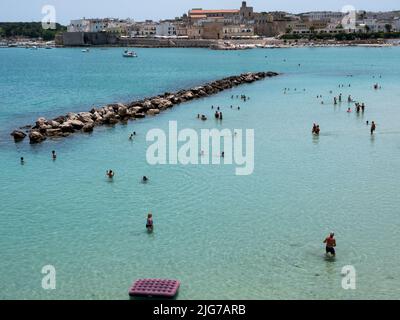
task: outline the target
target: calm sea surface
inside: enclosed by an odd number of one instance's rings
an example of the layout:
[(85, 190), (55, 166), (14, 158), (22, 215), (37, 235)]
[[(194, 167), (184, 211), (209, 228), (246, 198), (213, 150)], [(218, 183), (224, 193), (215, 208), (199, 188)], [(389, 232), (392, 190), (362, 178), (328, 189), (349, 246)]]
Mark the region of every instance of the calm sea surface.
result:
[[(199, 49), (137, 49), (139, 59), (122, 59), (122, 48), (83, 52), (79, 49), (29, 50), (0, 48), (0, 299), (128, 299), (127, 291), (135, 279), (151, 277), (179, 279), (182, 283), (179, 299), (397, 299), (400, 295), (400, 196), (400, 48), (340, 48), (257, 50), (228, 52)], [(147, 96), (185, 88), (241, 72), (270, 70), (280, 72), (281, 76), (236, 88), (217, 95), (177, 106), (159, 116), (112, 127), (97, 128), (92, 135), (77, 134), (65, 139), (32, 146), (26, 141), (16, 145), (8, 134), (14, 129), (33, 122), (40, 116), (52, 117), (71, 111), (83, 111), (112, 102), (124, 102)], [(153, 128), (167, 129), (170, 120), (177, 120), (179, 128), (255, 129), (255, 170), (251, 176), (236, 176), (234, 165), (177, 165), (149, 166), (146, 161), (146, 133)], [(41, 270), (46, 264), (56, 267), (57, 290), (43, 291)], [(336, 232), (338, 245), (336, 260), (325, 259), (323, 240), (331, 230)], [(356, 268), (356, 290), (343, 290), (341, 270), (347, 264)], [(366, 114), (346, 113), (348, 94), (366, 105)], [(154, 214), (155, 232), (149, 236), (144, 227), (148, 211)], [(211, 105), (220, 106), (225, 116), (222, 124), (215, 121)], [(322, 131), (319, 138), (312, 138), (311, 131), (313, 122), (319, 123)], [(377, 134), (371, 138), (366, 120), (377, 122)], [(105, 171), (111, 168), (117, 173), (114, 182), (105, 179)], [(333, 106), (333, 96), (343, 92), (344, 103)], [(251, 98), (247, 103), (230, 97), (239, 94), (247, 94)], [(201, 122), (196, 117), (198, 113), (209, 115), (209, 121)], [(142, 175), (150, 176), (150, 182), (145, 185), (139, 182)], [(58, 161), (51, 161), (51, 150), (57, 150)], [(127, 139), (133, 130), (138, 134), (133, 142)], [(382, 87), (381, 91), (371, 89), (377, 81)], [(21, 167), (19, 160), (23, 155), (27, 163)], [(283, 88), (291, 88), (286, 95)]]

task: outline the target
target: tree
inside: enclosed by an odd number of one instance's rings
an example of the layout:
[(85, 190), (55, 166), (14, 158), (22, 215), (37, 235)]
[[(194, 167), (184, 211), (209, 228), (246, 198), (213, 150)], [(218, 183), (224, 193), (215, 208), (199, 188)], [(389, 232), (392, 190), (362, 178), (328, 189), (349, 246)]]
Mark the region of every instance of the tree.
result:
[(366, 33), (369, 33), (371, 29), (370, 26), (366, 25), (365, 24), (365, 29)]
[(386, 24), (385, 27), (386, 32), (389, 33), (390, 33), (392, 29), (392, 25), (390, 24)]

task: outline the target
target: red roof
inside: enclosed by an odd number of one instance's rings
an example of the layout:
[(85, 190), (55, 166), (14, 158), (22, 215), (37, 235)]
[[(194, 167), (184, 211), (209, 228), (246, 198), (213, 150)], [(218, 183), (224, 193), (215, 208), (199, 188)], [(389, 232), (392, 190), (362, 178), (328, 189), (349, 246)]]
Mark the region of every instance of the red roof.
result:
[(189, 14), (193, 14), (195, 15), (200, 14), (205, 14), (222, 13), (238, 13), (241, 11), (237, 10), (204, 10), (200, 10), (194, 9), (189, 11)]

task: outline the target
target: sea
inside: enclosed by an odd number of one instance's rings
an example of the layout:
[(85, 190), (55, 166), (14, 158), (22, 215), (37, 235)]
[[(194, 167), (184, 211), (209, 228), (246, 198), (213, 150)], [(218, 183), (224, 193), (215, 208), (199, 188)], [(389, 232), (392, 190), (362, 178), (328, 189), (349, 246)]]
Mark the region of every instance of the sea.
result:
[[(333, 48), (301, 48), (219, 51), (197, 48), (134, 48), (139, 58), (122, 58), (123, 48), (94, 48), (84, 53), (78, 48), (37, 49), (4, 48), (0, 52), (0, 299), (127, 300), (129, 289), (135, 280), (146, 278), (178, 279), (181, 283), (178, 299), (254, 299), (258, 300), (299, 299), (398, 299), (400, 295), (399, 241), (400, 237), (400, 48), (337, 47)], [(122, 103), (192, 87), (232, 75), (259, 71), (276, 71), (279, 76), (244, 85), (207, 97), (178, 105), (156, 116), (111, 126), (98, 127), (92, 134), (75, 134), (63, 139), (47, 140), (42, 144), (30, 145), (28, 139), (16, 144), (10, 135), (13, 130), (36, 121), (41, 116), (49, 118), (68, 113), (85, 111), (111, 103)], [(170, 121), (176, 121), (179, 129), (189, 128), (199, 132), (203, 129), (254, 130), (254, 171), (248, 176), (235, 175), (235, 164), (205, 165), (164, 164), (152, 165), (147, 160), (146, 153), (151, 143), (145, 138), (151, 129), (160, 129), (167, 133)], [(323, 241), (331, 231), (337, 239), (336, 258), (326, 257)], [(347, 100), (348, 95), (366, 106), (365, 112), (358, 114)], [(148, 212), (154, 214), (154, 233), (148, 233), (145, 227)], [(317, 138), (310, 133), (314, 122), (320, 125), (321, 133)], [(216, 106), (224, 113), (223, 122), (214, 119)], [(367, 121), (376, 123), (378, 129), (372, 136)], [(343, 103), (335, 105), (332, 99), (342, 93)], [(111, 168), (116, 174), (110, 181), (105, 174)], [(197, 114), (207, 115), (208, 121), (199, 121)], [(51, 159), (51, 150), (57, 151), (57, 161)], [(140, 183), (144, 175), (150, 178), (147, 184)], [(127, 139), (134, 130), (136, 134), (133, 140)], [(239, 95), (251, 97), (244, 102)], [(49, 281), (49, 265), (53, 271)], [(372, 88), (378, 82), (380, 89)]]

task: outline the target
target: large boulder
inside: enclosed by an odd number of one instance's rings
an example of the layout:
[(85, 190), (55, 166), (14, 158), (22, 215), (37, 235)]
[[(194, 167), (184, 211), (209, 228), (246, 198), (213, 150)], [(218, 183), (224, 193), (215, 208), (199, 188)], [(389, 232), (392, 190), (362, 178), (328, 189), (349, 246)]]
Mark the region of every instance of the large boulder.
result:
[(160, 113), (160, 110), (158, 109), (149, 109), (147, 112), (147, 114), (152, 115), (156, 115)]
[(42, 141), (46, 140), (46, 137), (38, 131), (31, 131), (29, 134), (30, 143), (33, 144), (41, 143)]
[(56, 128), (54, 129), (50, 129), (46, 130), (46, 135), (50, 137), (58, 137), (63, 136), (63, 133), (61, 129), (60, 128)]
[(73, 128), (76, 130), (80, 130), (84, 127), (84, 123), (82, 121), (78, 120), (72, 120), (68, 122), (73, 126)]
[(92, 120), (93, 114), (89, 112), (82, 112), (78, 114), (78, 120), (84, 123), (90, 122), (94, 121)]
[(173, 103), (170, 100), (164, 99), (163, 98), (158, 106), (159, 109), (165, 109), (173, 107)]
[(66, 117), (68, 121), (69, 120), (76, 120), (78, 119), (78, 115), (75, 113), (71, 113), (73, 112), (69, 113), (68, 113)]
[(27, 135), (23, 132), (19, 130), (16, 130), (11, 133), (11, 137), (12, 135), (14, 139), (16, 141), (22, 141), (26, 136)]
[(74, 132), (74, 129), (72, 125), (69, 121), (62, 123), (59, 128), (60, 128), (62, 132), (66, 133), (70, 133)]
[(54, 129), (59, 128), (60, 124), (60, 123), (54, 120), (50, 120), (49, 122), (48, 120), (48, 125), (50, 126)]
[(65, 123), (63, 122), (67, 121), (66, 116), (60, 116), (52, 120), (60, 124)]
[(135, 116), (135, 118), (145, 118), (146, 117), (145, 113), (136, 113)]
[(127, 115), (127, 110), (128, 110), (126, 106), (122, 105), (120, 105), (118, 109), (118, 115), (122, 117), (128, 116)]
[(40, 118), (38, 118), (35, 124), (36, 126), (36, 128), (40, 128), (44, 126), (45, 124), (46, 126), (46, 119), (42, 117)]
[(89, 123), (85, 124), (85, 125), (82, 130), (87, 133), (92, 132), (94, 129), (94, 124), (92, 123)]

